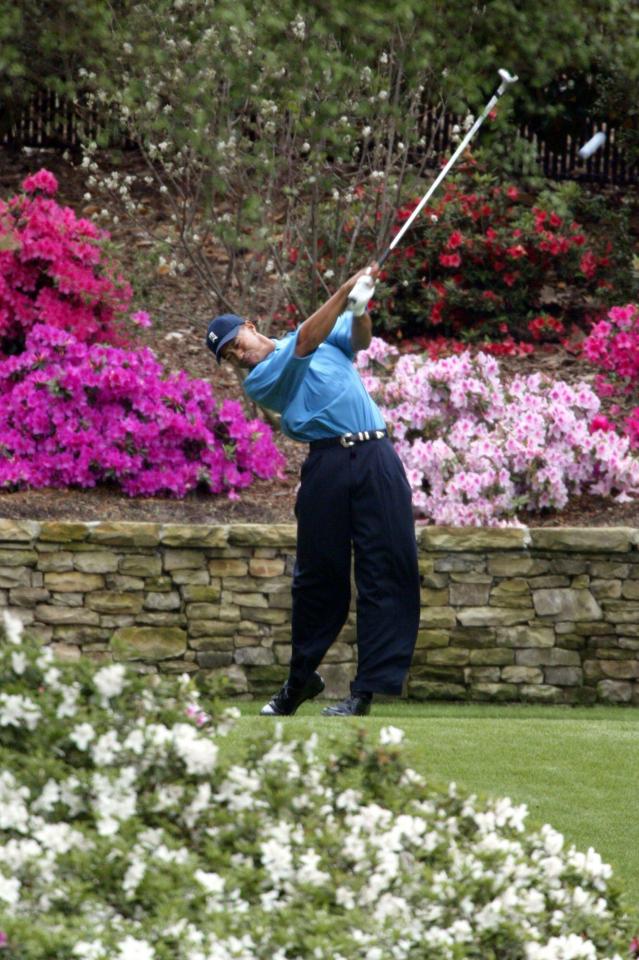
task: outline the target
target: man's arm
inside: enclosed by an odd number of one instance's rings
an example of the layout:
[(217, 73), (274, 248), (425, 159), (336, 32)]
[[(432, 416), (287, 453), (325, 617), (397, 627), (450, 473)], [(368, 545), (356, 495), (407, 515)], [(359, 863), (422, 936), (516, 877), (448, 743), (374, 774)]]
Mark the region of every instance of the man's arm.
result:
[[(303, 357), (313, 352), (330, 334), (338, 317), (343, 313), (347, 305), (348, 295), (360, 276), (370, 270), (372, 276), (376, 275), (378, 265), (374, 264), (369, 268), (359, 271), (342, 285), (319, 309), (302, 323), (298, 329), (295, 353), (299, 357)], [(370, 328), (370, 319), (365, 314), (360, 317), (353, 319), (353, 349), (364, 349), (355, 345), (355, 332), (366, 316), (368, 322), (363, 324), (362, 328), (358, 333), (358, 343), (366, 340), (366, 331), (368, 327), (368, 338), (366, 345), (370, 342), (371, 335)]]
[(353, 352), (367, 349), (370, 344), (372, 337), (372, 322), (369, 314), (366, 312), (359, 316), (353, 316), (351, 332), (351, 341)]

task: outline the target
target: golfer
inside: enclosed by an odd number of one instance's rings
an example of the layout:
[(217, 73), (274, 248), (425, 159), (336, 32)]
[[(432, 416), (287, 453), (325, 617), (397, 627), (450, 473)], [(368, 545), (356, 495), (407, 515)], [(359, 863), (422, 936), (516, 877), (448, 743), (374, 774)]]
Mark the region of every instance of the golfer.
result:
[[(298, 524), (296, 560), (292, 585), (292, 650), (288, 680), (261, 711), (262, 715), (292, 715), (303, 702), (320, 694), (325, 685), (317, 669), (347, 619), (351, 596), (350, 580), (352, 547), (357, 595), (357, 670), (347, 699), (322, 711), (327, 716), (367, 715), (374, 693), (399, 695), (412, 657), (419, 622), (420, 600), (416, 542), (410, 488), (402, 465), (387, 435), (382, 415), (366, 391), (353, 362), (356, 351), (369, 347), (372, 334), (369, 314), (356, 315), (346, 308), (349, 293), (364, 270), (358, 272), (294, 331), (277, 340), (263, 336), (252, 322), (229, 313), (215, 318), (209, 323), (206, 343), (219, 363), (223, 360), (250, 371), (243, 382), (246, 393), (255, 403), (281, 414), (281, 430), (292, 439), (309, 445), (295, 507)], [(374, 263), (368, 269), (374, 278), (379, 270)]]

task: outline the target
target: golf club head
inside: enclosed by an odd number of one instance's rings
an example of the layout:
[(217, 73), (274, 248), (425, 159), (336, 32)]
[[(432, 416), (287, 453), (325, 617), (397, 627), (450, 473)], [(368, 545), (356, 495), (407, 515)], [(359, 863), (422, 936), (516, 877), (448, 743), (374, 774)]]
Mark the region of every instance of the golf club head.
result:
[(581, 159), (587, 159), (590, 157), (605, 144), (606, 138), (606, 134), (601, 131), (598, 131), (579, 149), (578, 154)]
[(498, 73), (502, 81), (500, 85), (498, 93), (501, 94), (506, 90), (509, 85), (515, 83), (519, 79), (517, 75), (512, 75), (509, 71), (504, 68), (499, 68)]

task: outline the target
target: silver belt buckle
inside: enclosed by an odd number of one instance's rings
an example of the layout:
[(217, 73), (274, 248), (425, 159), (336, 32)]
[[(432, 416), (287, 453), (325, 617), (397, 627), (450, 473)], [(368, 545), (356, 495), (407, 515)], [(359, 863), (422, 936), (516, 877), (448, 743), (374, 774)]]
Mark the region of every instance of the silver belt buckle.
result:
[(340, 437), (340, 443), (342, 446), (347, 448), (353, 446), (355, 443), (355, 439), (353, 434), (349, 433)]

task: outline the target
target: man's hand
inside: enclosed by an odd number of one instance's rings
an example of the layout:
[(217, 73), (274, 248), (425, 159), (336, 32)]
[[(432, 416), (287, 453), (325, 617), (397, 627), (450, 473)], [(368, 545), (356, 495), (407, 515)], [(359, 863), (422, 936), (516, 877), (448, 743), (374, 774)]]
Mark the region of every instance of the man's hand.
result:
[[(353, 317), (351, 329), (351, 344), (354, 352), (367, 349), (370, 344), (372, 337), (372, 324), (370, 316), (364, 307), (360, 312), (353, 310)], [(378, 264), (374, 262), (369, 267), (355, 275), (355, 285), (362, 276), (370, 277), (374, 282), (379, 272), (379, 268)], [(373, 290), (370, 291), (372, 296)]]
[[(343, 313), (347, 305), (348, 295), (360, 277), (367, 274), (375, 278), (379, 270), (377, 263), (373, 263), (368, 267), (360, 270), (345, 282), (333, 296), (299, 326), (295, 354), (300, 357), (306, 356), (314, 351), (328, 336), (332, 330), (338, 317)], [(368, 318), (369, 333), (367, 342), (370, 342), (370, 318)], [(362, 347), (354, 344), (354, 349), (362, 349)], [(365, 317), (359, 317), (357, 321), (363, 321)], [(354, 317), (353, 328), (356, 321)]]
[(376, 262), (372, 262), (369, 266), (359, 270), (343, 284), (343, 287), (348, 288), (348, 292), (350, 292), (357, 282), (362, 276), (370, 276), (375, 281), (379, 272), (379, 267)]

